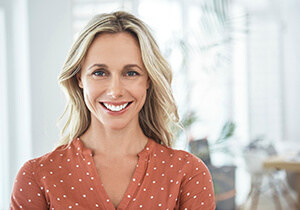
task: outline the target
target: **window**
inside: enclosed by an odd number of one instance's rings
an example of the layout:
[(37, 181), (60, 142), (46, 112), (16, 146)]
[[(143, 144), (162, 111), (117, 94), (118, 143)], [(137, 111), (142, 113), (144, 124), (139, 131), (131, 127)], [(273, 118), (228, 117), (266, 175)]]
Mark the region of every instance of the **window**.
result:
[(256, 15), (252, 16), (249, 22), (248, 49), (249, 75), (249, 115), (250, 117), (249, 122), (250, 138), (253, 139), (258, 137), (262, 137), (273, 142), (283, 140), (283, 114), (282, 81), (282, 68), (283, 64), (281, 52), (282, 52), (282, 28), (279, 20), (266, 12), (264, 15)]
[(118, 10), (125, 10), (129, 12), (133, 12), (134, 8), (134, 2), (136, 1), (126, 0), (77, 0), (73, 0), (72, 14), (73, 20), (73, 29), (74, 39), (78, 34), (78, 33), (93, 16), (100, 13), (106, 13)]

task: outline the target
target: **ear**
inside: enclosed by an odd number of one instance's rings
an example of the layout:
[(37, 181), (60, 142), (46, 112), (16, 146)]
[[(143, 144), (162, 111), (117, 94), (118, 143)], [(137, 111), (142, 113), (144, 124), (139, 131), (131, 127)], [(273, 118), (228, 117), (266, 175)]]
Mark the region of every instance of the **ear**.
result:
[(147, 82), (147, 90), (150, 86), (151, 82), (150, 77), (148, 77)]
[(81, 77), (81, 71), (76, 74), (76, 78), (78, 82), (78, 86), (81, 88), (83, 88)]

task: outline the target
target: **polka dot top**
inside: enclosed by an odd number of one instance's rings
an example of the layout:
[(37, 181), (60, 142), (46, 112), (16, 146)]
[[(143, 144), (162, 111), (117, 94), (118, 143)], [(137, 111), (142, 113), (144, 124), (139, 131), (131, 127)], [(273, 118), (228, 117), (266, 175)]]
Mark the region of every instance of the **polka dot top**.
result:
[[(115, 209), (106, 192), (98, 174), (93, 160), (92, 151), (84, 146), (79, 138), (72, 141), (71, 146), (62, 146), (51, 152), (41, 157), (29, 161), (24, 164), (18, 173), (15, 181), (11, 197), (11, 204), (10, 209), (42, 210), (45, 209), (72, 209), (89, 210), (96, 209), (115, 210)], [(179, 150), (175, 150), (157, 143), (150, 138), (145, 148), (138, 154), (139, 158), (134, 174), (125, 194), (116, 210), (133, 209), (155, 209), (174, 210), (172, 209), (193, 210), (200, 209), (211, 210), (215, 209), (215, 205), (213, 185), (210, 173), (204, 163), (196, 157), (184, 151)]]

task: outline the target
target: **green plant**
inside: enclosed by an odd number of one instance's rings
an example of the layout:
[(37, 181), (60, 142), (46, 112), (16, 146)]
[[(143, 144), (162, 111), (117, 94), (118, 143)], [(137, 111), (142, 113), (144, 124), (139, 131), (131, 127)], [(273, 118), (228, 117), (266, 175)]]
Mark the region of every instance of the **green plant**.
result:
[(197, 118), (194, 112), (189, 112), (183, 115), (181, 120), (180, 123), (182, 127), (182, 129), (175, 130), (175, 135), (177, 139), (178, 139), (180, 135), (184, 132), (185, 132), (186, 129), (190, 129), (189, 128), (197, 119)]
[(236, 127), (235, 123), (232, 122), (232, 121), (227, 121), (223, 126), (220, 135), (216, 141), (210, 145), (210, 151), (213, 152), (222, 152), (230, 154), (232, 154), (232, 152), (229, 147), (228, 145), (228, 141), (234, 134)]

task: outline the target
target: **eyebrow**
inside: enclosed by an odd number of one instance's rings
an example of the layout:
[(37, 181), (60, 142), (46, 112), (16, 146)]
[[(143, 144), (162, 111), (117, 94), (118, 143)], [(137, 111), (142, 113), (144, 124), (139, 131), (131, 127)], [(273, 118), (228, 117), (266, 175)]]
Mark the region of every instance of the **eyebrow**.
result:
[(125, 70), (125, 68), (129, 68), (136, 67), (143, 71), (143, 69), (139, 66), (136, 64), (127, 64), (129, 65), (125, 65), (124, 68)]
[(93, 67), (97, 67), (108, 68), (108, 66), (104, 64), (93, 64), (92, 66), (88, 67), (88, 70), (92, 69)]
[[(135, 68), (139, 68), (142, 72), (143, 70), (139, 65), (135, 64), (128, 64), (124, 66), (123, 69), (137, 67)], [(98, 67), (107, 68), (109, 67), (105, 64), (96, 64), (98, 63), (94, 64), (89, 67), (88, 66), (88, 70), (90, 70), (94, 67)]]

